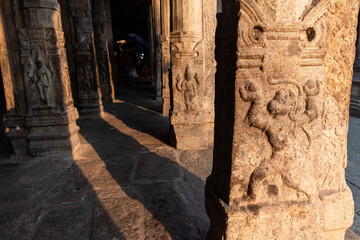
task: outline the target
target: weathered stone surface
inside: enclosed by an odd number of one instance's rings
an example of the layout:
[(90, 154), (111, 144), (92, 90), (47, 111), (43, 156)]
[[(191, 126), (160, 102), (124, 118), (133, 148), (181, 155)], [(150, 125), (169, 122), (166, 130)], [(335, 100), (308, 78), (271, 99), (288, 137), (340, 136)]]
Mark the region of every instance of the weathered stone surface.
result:
[[(71, 71), (72, 90), (74, 94), (75, 105), (77, 108), (81, 117), (90, 118), (99, 118), (103, 112), (103, 108), (102, 104), (99, 75), (99, 70), (97, 64), (93, 24), (92, 19), (92, 5), (91, 0), (76, 0), (72, 1), (66, 0), (61, 0), (62, 7), (69, 14), (63, 14), (64, 21), (67, 21), (68, 29), (69, 33), (64, 36), (66, 36), (67, 48), (72, 59), (68, 62), (72, 62)], [(97, 46), (106, 49), (106, 42)], [(100, 33), (95, 35), (99, 38)]]
[(41, 240), (54, 239), (52, 240), (76, 239), (85, 240), (90, 239), (91, 228), (92, 224), (92, 207), (90, 206), (77, 204), (77, 205), (64, 206), (48, 211), (42, 222), (34, 235), (33, 240)]
[[(170, 88), (172, 92), (170, 119), (171, 124), (170, 133), (171, 143), (179, 149), (190, 150), (206, 149), (212, 146), (213, 142), (214, 102), (214, 91), (215, 61), (214, 57), (216, 18), (216, 1), (205, 1), (204, 3), (200, 1), (174, 1), (174, 9), (172, 17), (172, 31), (170, 35), (171, 47), (170, 46), (171, 59), (171, 84)], [(193, 14), (195, 8), (200, 14)]]
[(212, 222), (206, 239), (344, 239), (346, 229), (352, 225), (354, 211), (351, 192), (345, 182), (346, 152), (346, 142), (348, 123), (349, 94), (352, 76), (352, 62), (354, 58), (355, 34), (359, 4), (353, 1), (331, 1), (327, 0), (313, 1), (263, 1), (241, 0), (239, 1), (223, 1), (223, 15), (222, 24), (219, 28), (218, 61), (214, 163), (212, 173), (207, 181), (206, 200), (207, 211)]
[(108, 17), (106, 13), (106, 9), (105, 0), (92, 0), (92, 10), (93, 16), (92, 16), (94, 32), (94, 39), (96, 51), (96, 55), (98, 68), (99, 79), (101, 94), (103, 103), (112, 103), (115, 97), (113, 80), (112, 71), (110, 60), (110, 56), (108, 46), (108, 40), (107, 33), (108, 29), (106, 27), (107, 21), (112, 21)]
[[(79, 145), (78, 128), (75, 121), (78, 117), (78, 113), (74, 107), (70, 85), (67, 58), (64, 46), (64, 35), (60, 16), (61, 14), (58, 1), (54, 0), (45, 0), (32, 2), (8, 1), (1, 4), (2, 26), (8, 26), (2, 29), (2, 46), (6, 48), (2, 50), (1, 64), (4, 68), (5, 86), (8, 105), (8, 114), (5, 118), (5, 124), (10, 130), (8, 136), (13, 142), (15, 153), (36, 156), (59, 154), (71, 155)], [(14, 100), (15, 95), (20, 101)], [(18, 81), (23, 81), (19, 85)]]

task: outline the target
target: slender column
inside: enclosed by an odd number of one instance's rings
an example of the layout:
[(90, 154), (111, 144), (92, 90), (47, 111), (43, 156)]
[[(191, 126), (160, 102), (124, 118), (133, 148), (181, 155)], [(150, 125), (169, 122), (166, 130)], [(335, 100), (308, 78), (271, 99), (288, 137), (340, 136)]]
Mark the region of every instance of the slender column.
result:
[(149, 32), (150, 46), (149, 55), (150, 53), (149, 59), (150, 57), (150, 62), (151, 80), (151, 85), (155, 90), (156, 86), (156, 78), (154, 65), (155, 63), (155, 52), (154, 33), (154, 6), (153, 4), (149, 4), (148, 9), (148, 26)]
[[(19, 54), (21, 65), (21, 78), (24, 84), (20, 88), (16, 87), (16, 90), (23, 90), (25, 98), (15, 104), (20, 104), (18, 109), (16, 106), (17, 114), (10, 114), (6, 117), (5, 122), (6, 126), (10, 128), (10, 139), (14, 140), (14, 133), (18, 130), (22, 131), (22, 125), (27, 129), (26, 140), (28, 143), (28, 153), (32, 156), (40, 156), (54, 154), (60, 154), (71, 155), (76, 149), (79, 144), (78, 131), (76, 120), (78, 117), (78, 112), (73, 106), (73, 102), (70, 84), (66, 53), (64, 46), (64, 34), (62, 28), (59, 5), (57, 0), (43, 0), (39, 1), (33, 0), (25, 0), (21, 2), (13, 2), (12, 14), (15, 20), (17, 47), (11, 42), (13, 53)], [(14, 77), (19, 75), (13, 71), (18, 71), (19, 63), (16, 58), (9, 62)], [(4, 36), (15, 37), (12, 33), (6, 32)], [(16, 152), (18, 147), (15, 142), (14, 147)], [(20, 124), (15, 128), (17, 120)], [(21, 110), (25, 105), (27, 109)], [(27, 113), (22, 116), (20, 113)], [(6, 21), (11, 22), (11, 18)], [(8, 26), (13, 25), (10, 22)], [(19, 97), (19, 93), (15, 94)], [(24, 105), (22, 101), (26, 101)]]
[(162, 61), (161, 40), (161, 7), (160, 0), (153, 0), (154, 16), (154, 29), (155, 56), (155, 76), (156, 82), (155, 95), (155, 99), (159, 101), (162, 101), (162, 77), (161, 73), (162, 67)]
[(354, 73), (351, 95), (350, 114), (353, 116), (360, 117), (360, 24), (358, 24), (357, 31), (356, 52), (356, 56), (355, 60), (354, 69), (355, 73)]
[(108, 44), (108, 49), (110, 61), (111, 65), (110, 66), (114, 87), (114, 91), (118, 91), (119, 90), (118, 69), (115, 53), (114, 39), (113, 32), (112, 16), (111, 13), (111, 4), (110, 0), (105, 0), (105, 6), (107, 22), (106, 23), (106, 32)]
[(182, 1), (174, 0), (172, 10), (171, 54), (171, 69), (172, 109), (170, 115), (171, 128), (170, 131), (172, 144), (180, 149), (203, 149), (212, 146), (213, 142), (214, 106), (214, 75), (215, 71), (214, 54), (214, 41), (216, 22), (216, 1), (186, 0)]
[(91, 0), (68, 0), (67, 5), (69, 9), (71, 17), (70, 21), (71, 25), (71, 40), (74, 59), (75, 75), (76, 79), (71, 80), (76, 82), (73, 85), (73, 91), (76, 96), (77, 102), (75, 102), (81, 117), (88, 118), (100, 118), (103, 111), (97, 63), (94, 41), (94, 33), (92, 23), (92, 17)]
[(358, 22), (357, 32), (356, 49), (356, 55), (354, 67), (356, 71), (360, 71), (360, 25)]
[(7, 136), (11, 141), (16, 155), (29, 155), (29, 144), (27, 140), (28, 129), (25, 125), (25, 118), (27, 113), (26, 92), (23, 80), (23, 70), (20, 64), (13, 64), (21, 62), (19, 51), (17, 31), (11, 31), (11, 29), (16, 29), (15, 16), (20, 14), (19, 10), (15, 13), (10, 2), (8, 1), (1, 1), (0, 6), (0, 61), (3, 83), (5, 94), (7, 114), (4, 117), (4, 124), (8, 131)]
[(112, 75), (111, 70), (110, 58), (108, 48), (108, 41), (106, 31), (106, 23), (107, 21), (105, 9), (105, 0), (92, 0), (93, 20), (94, 35), (97, 61), (99, 73), (100, 88), (102, 97), (102, 101), (105, 103), (112, 103), (114, 99), (114, 88)]
[(323, 0), (311, 2), (286, 0), (263, 1), (247, 0), (223, 0), (223, 20), (218, 33), (217, 52), (218, 68), (216, 85), (216, 120), (213, 171), (207, 180), (206, 189), (206, 208), (212, 223), (206, 239), (275, 239), (344, 240), (345, 230), (353, 224), (354, 206), (351, 192), (345, 182), (346, 153), (352, 66), (355, 55), (356, 26), (359, 2), (350, 0), (340, 1)]
[(161, 25), (162, 29), (161, 36), (161, 45), (162, 67), (162, 97), (163, 99), (162, 112), (164, 116), (169, 116), (170, 108), (170, 78), (169, 80), (170, 74), (170, 20), (170, 0), (161, 0)]

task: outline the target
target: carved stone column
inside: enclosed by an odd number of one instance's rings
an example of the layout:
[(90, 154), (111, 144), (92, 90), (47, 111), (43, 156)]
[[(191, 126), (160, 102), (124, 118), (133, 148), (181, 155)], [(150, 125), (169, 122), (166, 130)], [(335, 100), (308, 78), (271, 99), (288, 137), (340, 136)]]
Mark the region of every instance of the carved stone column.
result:
[(356, 71), (360, 71), (360, 24), (358, 24), (357, 31), (356, 49), (356, 55), (355, 59), (354, 68)]
[(154, 28), (154, 6), (151, 1), (150, 4), (148, 6), (148, 28), (150, 44), (149, 55), (150, 64), (151, 78), (151, 87), (155, 89), (156, 91), (156, 84), (155, 65), (155, 55)]
[(111, 1), (109, 0), (105, 0), (105, 6), (107, 22), (106, 23), (106, 31), (108, 46), (108, 50), (109, 54), (111, 71), (113, 82), (114, 87), (114, 91), (118, 91), (120, 86), (119, 87), (118, 72), (118, 68), (116, 60), (115, 51), (114, 41), (113, 28), (111, 10)]
[(170, 0), (161, 0), (161, 25), (162, 29), (161, 36), (161, 40), (162, 74), (162, 97), (163, 101), (162, 108), (162, 112), (164, 116), (169, 116), (170, 106), (171, 108), (170, 101), (170, 63), (171, 65), (170, 58), (170, 4)]
[[(18, 40), (10, 43), (12, 58), (7, 59), (12, 73), (8, 75), (12, 80), (15, 75), (24, 83), (14, 88), (14, 92), (23, 91), (22, 93), (17, 92), (14, 97), (23, 99), (15, 102), (16, 108), (6, 116), (5, 123), (10, 129), (9, 136), (13, 143), (16, 153), (19, 149), (17, 131), (25, 133), (28, 151), (31, 156), (40, 156), (54, 154), (72, 154), (79, 144), (77, 121), (78, 113), (73, 105), (66, 54), (64, 46), (65, 41), (61, 21), (59, 4), (57, 0), (25, 0), (21, 2), (12, 1), (12, 17), (6, 19), (8, 26), (15, 26), (16, 28), (8, 29), (5, 33), (8, 39)], [(21, 152), (23, 152), (24, 143), (21, 143)], [(7, 1), (7, 11), (11, 9)], [(22, 74), (18, 76), (19, 70)], [(13, 83), (19, 81), (14, 79)], [(6, 84), (6, 88), (11, 86)], [(10, 105), (14, 104), (11, 100)]]
[(170, 133), (172, 144), (180, 149), (201, 149), (210, 147), (213, 143), (214, 105), (214, 77), (215, 71), (214, 48), (214, 43), (216, 23), (216, 1), (207, 1), (195, 0), (177, 1), (173, 1), (172, 16), (171, 49), (171, 59), (172, 109), (170, 115), (171, 126)]
[(161, 35), (161, 7), (160, 0), (153, 0), (154, 18), (154, 29), (155, 57), (155, 84), (156, 82), (155, 89), (155, 99), (159, 101), (162, 101), (162, 76), (161, 72), (162, 68), (162, 56)]
[(100, 118), (103, 111), (97, 63), (94, 40), (94, 33), (92, 23), (92, 11), (91, 0), (67, 0), (68, 11), (70, 12), (71, 44), (72, 44), (71, 48), (73, 52), (75, 72), (72, 81), (76, 81), (73, 85), (73, 90), (75, 97), (75, 103), (81, 117), (90, 118)]
[(110, 59), (108, 48), (108, 41), (106, 31), (106, 23), (107, 21), (105, 9), (105, 0), (92, 0), (93, 4), (92, 6), (94, 35), (97, 60), (101, 93), (102, 97), (102, 101), (105, 103), (112, 103), (115, 97), (114, 94), (114, 88), (111, 68)]
[(359, 7), (358, 1), (346, 0), (295, 1), (289, 0), (257, 1), (253, 0), (223, 0), (223, 15), (222, 24), (218, 31), (218, 67), (216, 93), (216, 120), (213, 170), (206, 183), (206, 208), (211, 221), (211, 226), (206, 239), (302, 239), (315, 240), (319, 239), (337, 240), (344, 239), (346, 229), (352, 225), (354, 211), (352, 195), (345, 181), (346, 154), (352, 65), (355, 55), (356, 24)]
[(22, 68), (19, 64), (13, 64), (21, 61), (16, 27), (22, 23), (16, 24), (15, 19), (15, 15), (21, 15), (19, 8), (17, 14), (14, 14), (15, 10), (12, 9), (12, 4), (8, 1), (2, 1), (0, 5), (0, 64), (6, 102), (6, 114), (4, 117), (4, 123), (8, 130), (7, 136), (11, 141), (16, 155), (29, 155), (29, 144), (27, 140), (28, 129), (25, 125), (25, 118), (28, 110), (25, 98), (26, 91), (24, 86)]
[(357, 31), (356, 51), (356, 55), (354, 67), (355, 75), (354, 73), (351, 95), (350, 114), (353, 116), (360, 117), (360, 24), (358, 24)]

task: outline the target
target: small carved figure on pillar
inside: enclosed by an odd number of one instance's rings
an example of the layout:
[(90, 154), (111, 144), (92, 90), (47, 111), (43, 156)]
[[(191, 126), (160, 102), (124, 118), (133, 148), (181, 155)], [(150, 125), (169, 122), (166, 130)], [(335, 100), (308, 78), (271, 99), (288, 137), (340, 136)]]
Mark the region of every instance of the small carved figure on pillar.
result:
[(200, 83), (197, 73), (193, 74), (191, 70), (189, 64), (186, 68), (185, 72), (185, 76), (183, 80), (181, 81), (179, 74), (176, 78), (177, 82), (176, 86), (178, 90), (184, 94), (184, 99), (186, 107), (186, 110), (193, 111), (195, 107), (196, 103), (196, 98), (197, 88)]
[(81, 90), (87, 93), (90, 93), (92, 90), (91, 78), (92, 79), (91, 73), (88, 66), (85, 65), (80, 68), (80, 76)]
[(100, 63), (99, 66), (99, 79), (101, 83), (106, 83), (107, 79), (106, 74), (106, 68), (104, 63)]
[(48, 106), (48, 89), (50, 85), (50, 78), (49, 74), (44, 67), (44, 65), (42, 61), (40, 60), (36, 60), (35, 65), (36, 65), (35, 74), (32, 79), (33, 83), (36, 83), (37, 88), (40, 98), (42, 107), (43, 106)]

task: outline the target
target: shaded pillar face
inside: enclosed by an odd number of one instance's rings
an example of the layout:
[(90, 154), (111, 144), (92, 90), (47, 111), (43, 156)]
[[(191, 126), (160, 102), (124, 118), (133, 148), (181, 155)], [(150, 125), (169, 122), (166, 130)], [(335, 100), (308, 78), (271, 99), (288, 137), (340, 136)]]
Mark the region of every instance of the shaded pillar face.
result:
[[(17, 70), (21, 71), (20, 77), (25, 85), (16, 86), (12, 91), (16, 92), (16, 98), (24, 96), (21, 101), (15, 100), (15, 109), (9, 109), (8, 114), (5, 119), (5, 124), (10, 130), (9, 137), (13, 142), (15, 152), (25, 152), (18, 150), (19, 144), (17, 131), (22, 133), (21, 139), (25, 137), (27, 144), (27, 154), (34, 156), (40, 156), (54, 154), (60, 154), (71, 155), (76, 149), (79, 144), (78, 129), (75, 122), (78, 117), (78, 113), (74, 107), (69, 79), (69, 75), (61, 21), (59, 3), (55, 0), (44, 0), (40, 1), (24, 1), (20, 4), (16, 4), (14, 8), (3, 10), (12, 11), (13, 15), (17, 17), (15, 21), (8, 19), (10, 26), (14, 23), (16, 28), (6, 31), (5, 35), (13, 41), (7, 45), (12, 47), (13, 60), (7, 59), (13, 76), (17, 76)], [(18, 69), (19, 63), (17, 59), (21, 62), (21, 69)], [(10, 85), (6, 84), (7, 92)], [(6, 7), (11, 6), (5, 3)]]
[[(204, 149), (212, 146), (213, 142), (214, 106), (214, 85), (215, 63), (214, 55), (216, 19), (216, 1), (208, 1), (204, 2), (196, 0), (191, 0), (187, 1), (174, 1), (172, 8), (172, 31), (170, 36), (171, 46), (171, 111), (170, 115), (171, 127), (170, 131), (172, 144), (180, 149)], [(207, 17), (202, 18), (203, 15)]]
[(155, 99), (159, 101), (162, 101), (162, 90), (163, 86), (162, 79), (162, 55), (161, 34), (161, 9), (160, 0), (153, 0), (154, 22), (153, 21), (154, 27), (154, 33), (155, 41), (154, 39), (155, 47), (155, 77), (156, 81), (155, 88)]
[(170, 99), (170, 66), (171, 62), (170, 57), (170, 21), (171, 23), (170, 14), (170, 0), (161, 1), (161, 25), (162, 29), (161, 34), (161, 52), (162, 60), (161, 58), (162, 64), (161, 69), (162, 85), (162, 95), (163, 101), (162, 108), (162, 112), (164, 116), (169, 116), (171, 106)]
[(73, 91), (76, 95), (77, 102), (75, 102), (81, 117), (88, 118), (100, 118), (103, 111), (103, 108), (101, 98), (101, 94), (98, 69), (95, 49), (93, 25), (92, 24), (92, 5), (90, 0), (70, 0), (66, 2), (71, 16), (70, 22), (71, 34), (71, 48), (73, 52), (75, 69), (72, 81), (76, 81)]
[(108, 41), (106, 31), (106, 25), (107, 21), (112, 21), (107, 19), (106, 14), (105, 4), (104, 0), (93, 0), (92, 8), (93, 14), (93, 20), (94, 36), (96, 52), (97, 61), (100, 87), (102, 98), (103, 103), (109, 103), (113, 102), (114, 98), (114, 88), (111, 68), (110, 57), (108, 49)]
[(213, 170), (207, 181), (206, 190), (206, 208), (211, 221), (211, 226), (206, 239), (344, 239), (346, 229), (352, 225), (353, 213), (353, 202), (351, 193), (345, 182), (346, 152), (346, 143), (349, 113), (348, 108), (352, 74), (352, 64), (355, 54), (355, 46), (357, 16), (359, 4), (352, 1), (254, 1), (250, 0), (236, 1), (224, 1), (222, 23), (218, 28), (217, 51), (218, 69), (216, 87), (216, 109), (214, 159)]
[(358, 24), (357, 31), (356, 51), (356, 55), (354, 67), (354, 71), (356, 72), (354, 75), (352, 88), (351, 95), (350, 114), (350, 115), (358, 117), (360, 117), (360, 79), (357, 73), (358, 72), (360, 72), (360, 24)]

